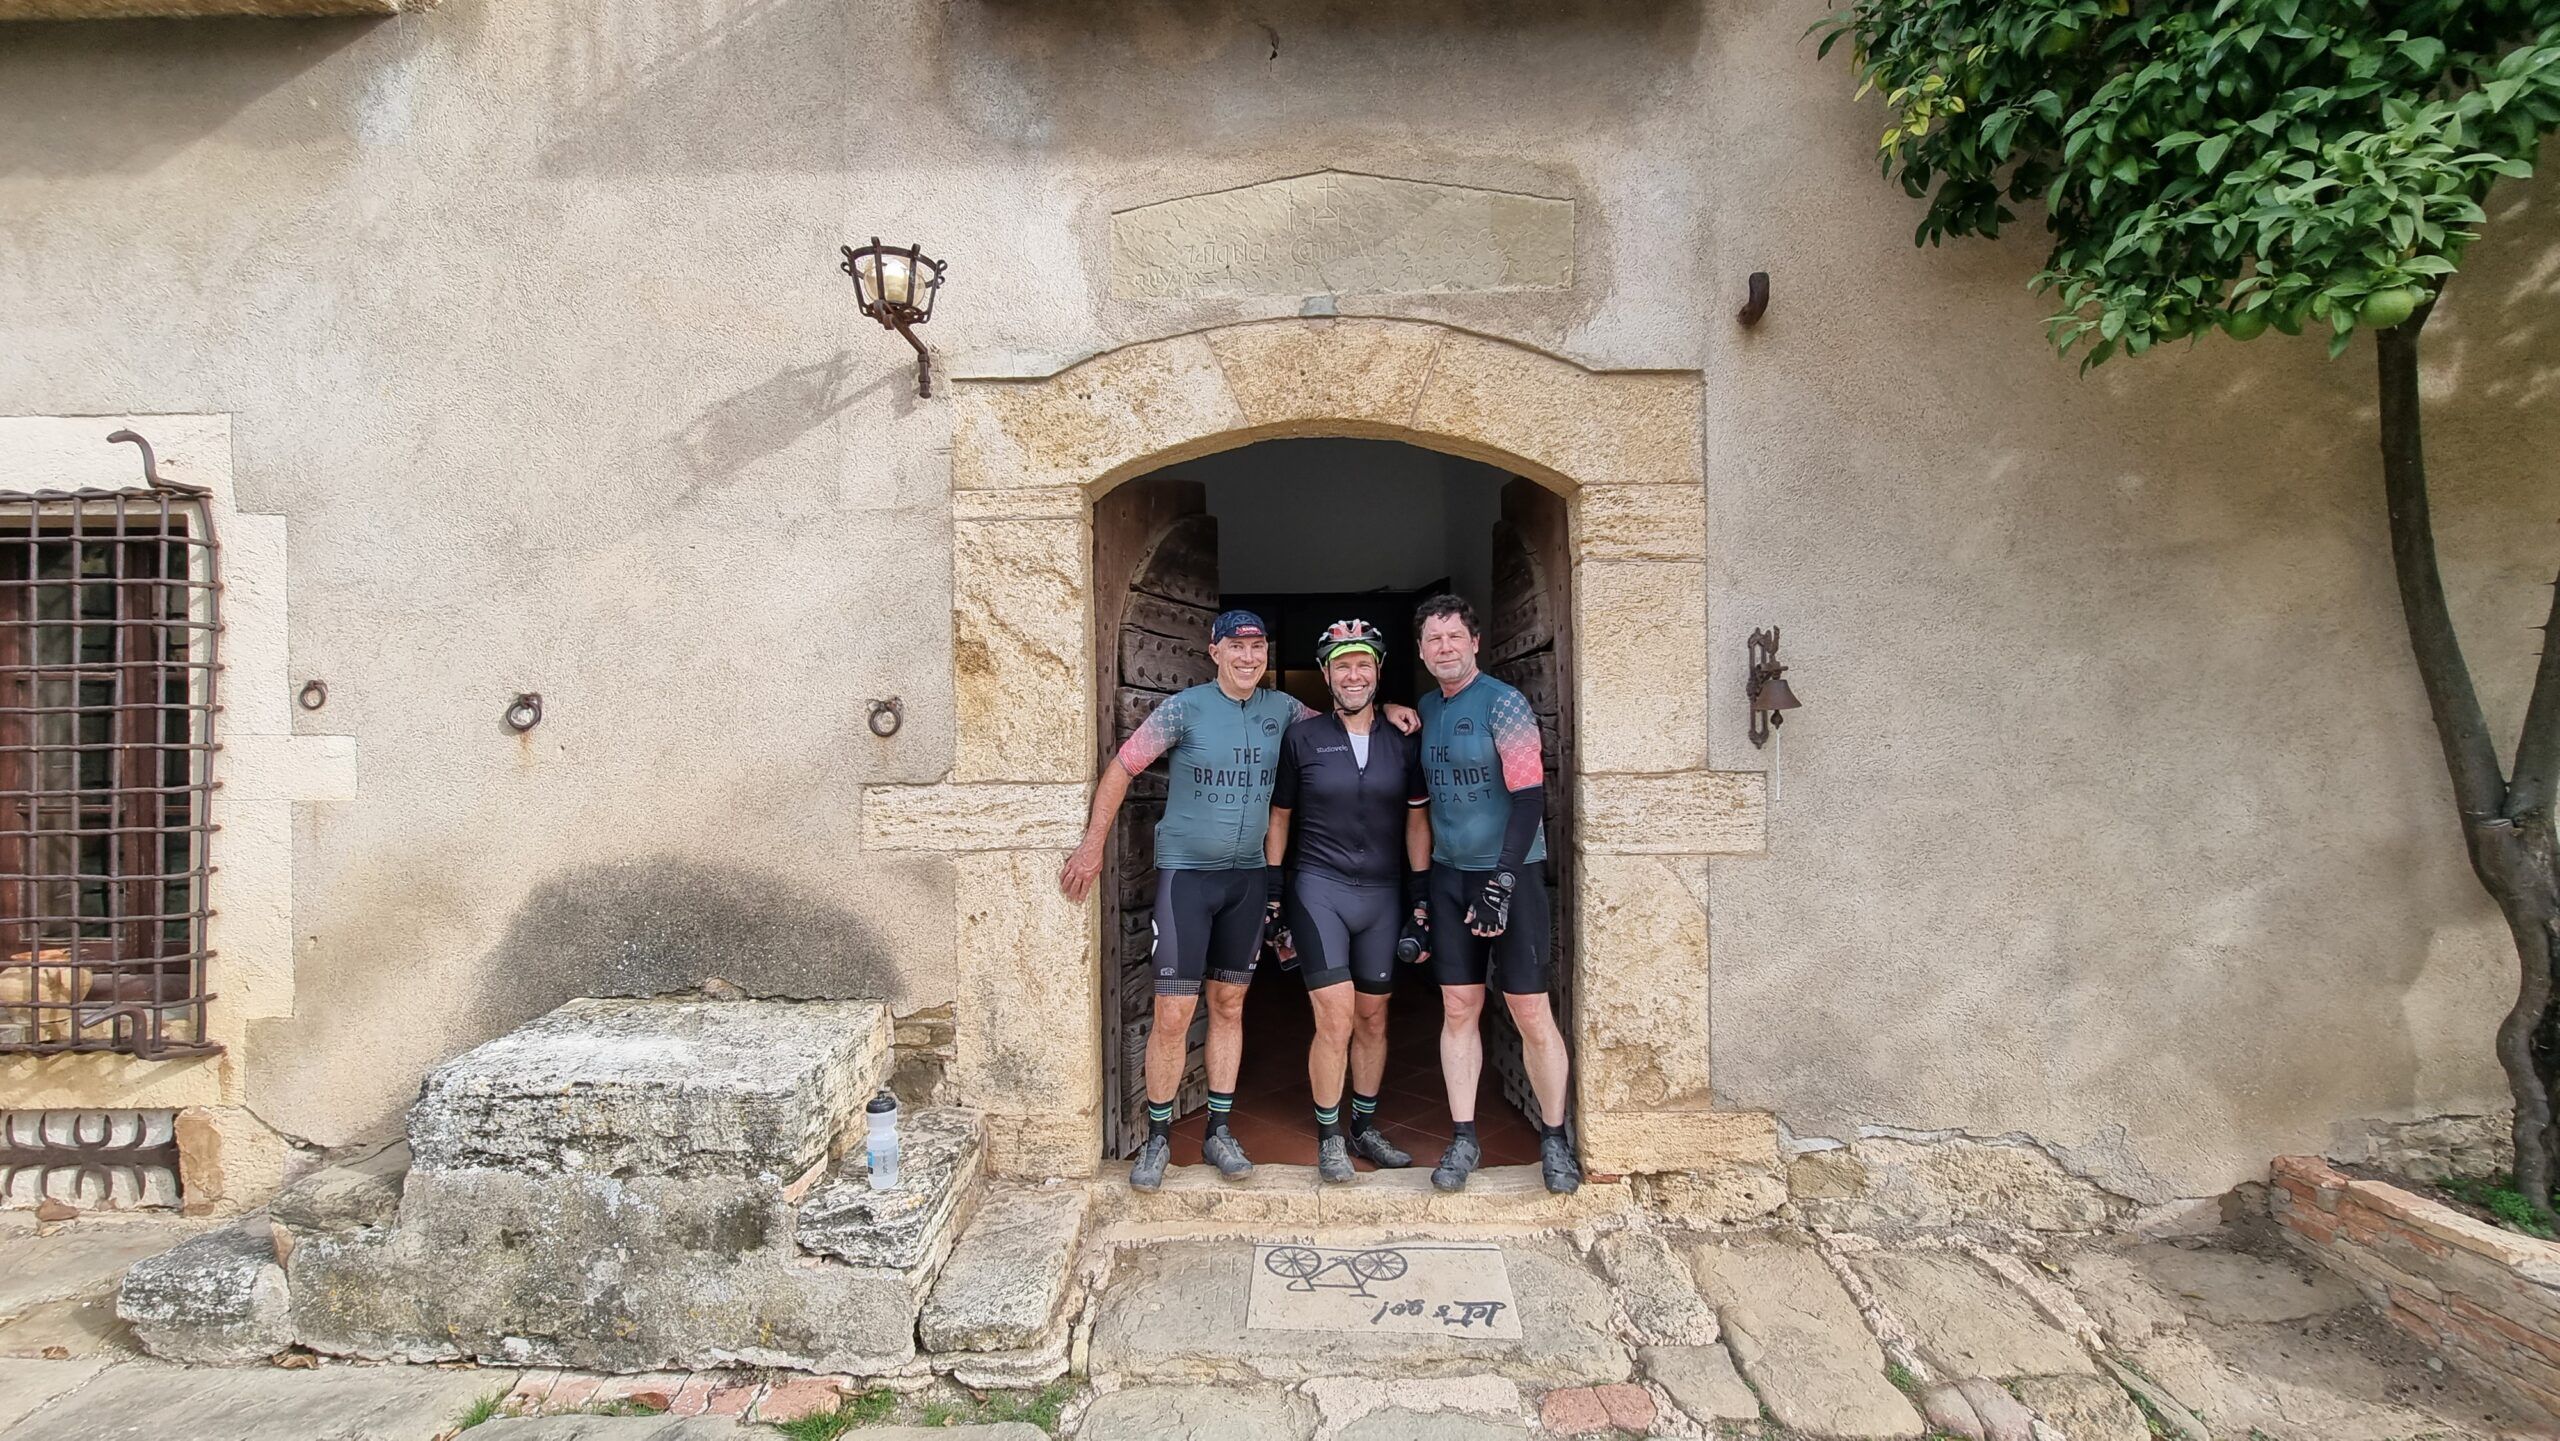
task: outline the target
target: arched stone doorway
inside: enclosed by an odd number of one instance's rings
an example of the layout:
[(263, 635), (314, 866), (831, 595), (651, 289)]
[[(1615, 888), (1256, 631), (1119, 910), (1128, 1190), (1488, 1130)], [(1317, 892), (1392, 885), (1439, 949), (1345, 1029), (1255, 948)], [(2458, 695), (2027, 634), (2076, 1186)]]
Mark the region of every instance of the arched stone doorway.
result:
[(1705, 858), (1762, 849), (1762, 776), (1706, 769), (1705, 529), (1700, 380), (1694, 373), (1597, 372), (1509, 343), (1422, 321), (1332, 319), (1258, 322), (1132, 345), (1035, 380), (960, 380), (953, 385), (955, 756), (946, 782), (865, 790), (866, 847), (951, 851), (959, 868), (954, 1083), (962, 1101), (987, 1113), (990, 1165), (1009, 1176), (1087, 1176), (1098, 1164), (1102, 1112), (1099, 907), (1067, 903), (1054, 886), (1059, 863), (1081, 834), (1096, 758), (1092, 503), (1128, 479), (1186, 458), (1283, 435), (1396, 439), (1497, 464), (1566, 498), (1578, 653), (1574, 911), (1577, 929), (1576, 1083), (1585, 1165), (1601, 1174), (1711, 1169), (1742, 1157), (1769, 1163), (1767, 1118), (1712, 1111), (1707, 1068), (1708, 944)]

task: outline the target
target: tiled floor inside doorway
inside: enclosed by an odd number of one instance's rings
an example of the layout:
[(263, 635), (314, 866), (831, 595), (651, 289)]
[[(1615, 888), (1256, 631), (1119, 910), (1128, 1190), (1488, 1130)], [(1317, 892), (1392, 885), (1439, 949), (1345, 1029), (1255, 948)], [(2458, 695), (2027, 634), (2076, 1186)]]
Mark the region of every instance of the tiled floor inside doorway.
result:
[[(1256, 1163), (1314, 1165), (1318, 1138), (1305, 1067), (1314, 1025), (1306, 991), (1297, 971), (1274, 968), (1267, 955), (1246, 1001), (1245, 1046), (1230, 1128)], [(1379, 1120), (1398, 1146), (1410, 1152), (1420, 1168), (1436, 1163), (1452, 1134), (1438, 1052), (1441, 1015), (1439, 992), (1420, 967), (1400, 967), (1399, 987), (1390, 1005), (1390, 1051), (1382, 1087)], [(1489, 1065), (1478, 1090), (1477, 1129), (1485, 1166), (1534, 1165), (1538, 1159), (1538, 1137), (1528, 1120), (1503, 1097)], [(1173, 1160), (1185, 1165), (1198, 1161), (1207, 1119), (1205, 1110), (1176, 1121)], [(1494, 1031), (1488, 1026), (1487, 1047), (1494, 1045)], [(1347, 1127), (1349, 1107), (1347, 1090), (1343, 1108)]]

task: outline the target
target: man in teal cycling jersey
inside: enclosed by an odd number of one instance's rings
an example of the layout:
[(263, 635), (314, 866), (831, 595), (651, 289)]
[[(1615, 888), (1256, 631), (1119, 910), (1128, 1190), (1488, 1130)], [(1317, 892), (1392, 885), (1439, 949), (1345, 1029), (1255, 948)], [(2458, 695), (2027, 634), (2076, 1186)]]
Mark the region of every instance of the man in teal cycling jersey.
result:
[[(1259, 687), (1268, 667), (1267, 629), (1251, 611), (1231, 610), (1214, 618), (1209, 651), (1218, 679), (1166, 697), (1130, 737), (1096, 785), (1088, 830), (1061, 870), (1060, 889), (1067, 898), (1081, 903), (1101, 873), (1107, 836), (1133, 778), (1162, 757), (1168, 762), (1167, 803), (1155, 837), (1154, 1006), (1145, 1064), (1149, 1133), (1132, 1165), (1131, 1185), (1144, 1192), (1158, 1189), (1170, 1157), (1169, 1135), (1191, 1020), (1205, 994), (1209, 1013), (1207, 1047), (1210, 1117), (1202, 1155), (1230, 1181), (1249, 1175), (1252, 1165), (1226, 1123), (1241, 1062), (1243, 1005), (1265, 935), (1281, 907), (1281, 873), (1263, 864), (1269, 805), (1283, 736), (1289, 724), (1314, 712), (1283, 692)], [(1419, 725), (1411, 709), (1390, 706), (1387, 719), (1409, 734)]]
[(1547, 993), (1551, 916), (1545, 879), (1543, 750), (1538, 719), (1521, 691), (1477, 669), (1480, 630), (1473, 607), (1454, 594), (1427, 599), (1417, 610), (1418, 649), (1438, 688), (1422, 697), (1422, 750), (1430, 800), (1431, 878), (1428, 891), (1431, 961), (1443, 995), (1442, 1063), (1455, 1135), (1431, 1179), (1442, 1190), (1460, 1190), (1481, 1159), (1472, 1117), (1482, 1064), (1480, 1020), (1488, 980), (1501, 994), (1522, 1041), (1524, 1064), (1541, 1112), (1541, 1175), (1551, 1192), (1576, 1191), (1582, 1178), (1565, 1129), (1569, 1060)]

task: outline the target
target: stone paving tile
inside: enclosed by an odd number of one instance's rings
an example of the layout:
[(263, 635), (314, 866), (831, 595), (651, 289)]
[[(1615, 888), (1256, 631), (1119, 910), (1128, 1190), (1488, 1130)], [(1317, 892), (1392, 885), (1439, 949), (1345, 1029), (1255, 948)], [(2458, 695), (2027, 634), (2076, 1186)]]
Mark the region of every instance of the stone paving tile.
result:
[(0, 1433), (0, 1441), (312, 1441), (429, 1441), (481, 1398), (513, 1387), (516, 1372), (396, 1366), (325, 1366), (310, 1370), (186, 1368), (132, 1361), (107, 1368), (82, 1386)]
[(101, 1373), (109, 1363), (103, 1357), (60, 1361), (0, 1359), (0, 1433)]
[(760, 1399), (765, 1389), (762, 1384), (751, 1382), (721, 1382), (715, 1384), (705, 1400), (703, 1414), (719, 1416), (743, 1416), (749, 1413), (756, 1401)]
[(776, 1433), (725, 1418), (642, 1416), (556, 1415), (526, 1418), (503, 1418), (489, 1421), (467, 1433), (471, 1441), (771, 1441)]
[(112, 1296), (99, 1295), (51, 1302), (34, 1307), (0, 1327), (0, 1356), (61, 1360), (103, 1356), (113, 1360), (140, 1356), (131, 1327), (116, 1315)]
[(1877, 1300), (1909, 1330), (1922, 1359), (1942, 1378), (2095, 1374), (2095, 1363), (2080, 1345), (2038, 1313), (2028, 1298), (1966, 1255), (1946, 1251), (1912, 1251), (1857, 1257), (1851, 1267), (1873, 1288)]
[(2012, 1383), (2015, 1394), (2040, 1419), (2063, 1432), (2072, 1441), (2149, 1441), (2150, 1431), (2140, 1412), (2111, 1380), (2084, 1376), (2025, 1377)]
[(1728, 1351), (1720, 1344), (1697, 1346), (1647, 1346), (1638, 1351), (1639, 1368), (1668, 1394), (1674, 1404), (1703, 1426), (1721, 1421), (1755, 1421), (1760, 1415), (1760, 1401), (1742, 1380)]
[(1616, 1429), (1597, 1387), (1551, 1389), (1540, 1401), (1539, 1423), (1542, 1430), (1557, 1436), (1575, 1436)]
[(1267, 1441), (1302, 1441), (1316, 1433), (1316, 1410), (1308, 1399), (1275, 1389), (1225, 1386), (1136, 1386), (1098, 1398), (1086, 1412), (1076, 1433), (1077, 1441)]
[(554, 1388), (563, 1377), (564, 1372), (556, 1368), (543, 1368), (521, 1373), (505, 1404), (510, 1410), (520, 1414), (533, 1414), (543, 1409)]
[(1525, 1422), (1451, 1412), (1418, 1412), (1396, 1407), (1369, 1414), (1342, 1431), (1336, 1441), (1522, 1441), (1531, 1434)]
[(19, 1235), (0, 1241), (0, 1318), (14, 1317), (45, 1303), (111, 1294), (123, 1271), (136, 1261), (168, 1251), (181, 1242), (220, 1223), (167, 1219), (102, 1219), (74, 1222), (42, 1235)]
[(1702, 1292), (1717, 1306), (1718, 1317), (1737, 1364), (1781, 1425), (1821, 1436), (1855, 1438), (1910, 1438), (1922, 1435), (1922, 1417), (1886, 1378), (1883, 1354), (1855, 1304), (1820, 1254), (1802, 1239), (1753, 1239), (1728, 1244), (1710, 1239), (1691, 1246), (1688, 1255)]
[(1139, 1381), (1292, 1381), (1323, 1376), (1423, 1377), (1498, 1372), (1525, 1383), (1556, 1385), (1597, 1384), (1624, 1380), (1632, 1373), (1631, 1357), (1613, 1337), (1612, 1300), (1599, 1278), (1562, 1243), (1549, 1240), (1507, 1240), (1502, 1245), (1524, 1335), (1517, 1340), (1427, 1334), (1249, 1330), (1244, 1315), (1254, 1248), (1247, 1242), (1193, 1241), (1154, 1243), (1121, 1256), (1100, 1305), (1089, 1357), (1094, 1372)]

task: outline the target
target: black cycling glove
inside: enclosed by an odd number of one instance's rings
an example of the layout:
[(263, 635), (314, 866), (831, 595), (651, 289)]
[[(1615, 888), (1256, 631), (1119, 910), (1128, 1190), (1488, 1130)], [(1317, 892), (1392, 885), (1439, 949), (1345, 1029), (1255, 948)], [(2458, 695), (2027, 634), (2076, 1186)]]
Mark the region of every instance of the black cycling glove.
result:
[(1421, 962), (1429, 957), (1429, 910), (1428, 875), (1428, 871), (1408, 873), (1404, 889), (1407, 909), (1407, 916), (1400, 932), (1395, 951), (1398, 961), (1409, 964)]
[(1507, 929), (1510, 904), (1516, 880), (1511, 872), (1504, 870), (1491, 873), (1483, 883), (1480, 893), (1468, 908), (1466, 923), (1471, 933), (1487, 935), (1500, 935)]

